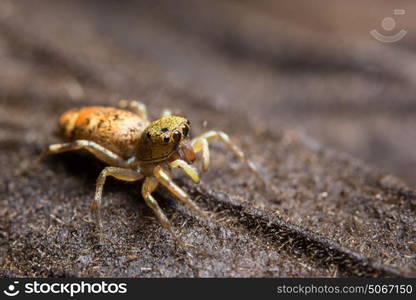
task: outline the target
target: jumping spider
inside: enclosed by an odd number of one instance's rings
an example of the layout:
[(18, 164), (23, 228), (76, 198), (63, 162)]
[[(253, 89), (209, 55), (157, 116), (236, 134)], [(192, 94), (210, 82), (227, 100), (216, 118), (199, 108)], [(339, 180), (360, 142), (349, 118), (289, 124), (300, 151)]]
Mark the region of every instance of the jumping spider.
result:
[(176, 240), (180, 242), (179, 238), (173, 230), (168, 219), (162, 211), (152, 193), (160, 183), (164, 186), (190, 209), (202, 216), (208, 217), (171, 178), (173, 168), (181, 168), (195, 183), (199, 183), (199, 176), (196, 169), (191, 164), (196, 160), (196, 153), (202, 152), (203, 166), (204, 171), (208, 169), (210, 157), (208, 144), (210, 140), (219, 139), (242, 161), (248, 162), (249, 168), (256, 172), (252, 163), (246, 159), (242, 151), (232, 142), (226, 133), (212, 130), (200, 135), (189, 141), (190, 122), (186, 118), (172, 115), (169, 111), (165, 111), (160, 119), (151, 122), (148, 118), (146, 107), (141, 103), (136, 101), (120, 101), (121, 109), (106, 107), (87, 107), (76, 109), (72, 109), (62, 114), (59, 120), (59, 132), (61, 137), (66, 143), (52, 144), (40, 156), (40, 161), (52, 154), (81, 149), (85, 149), (110, 166), (102, 170), (97, 180), (95, 196), (91, 204), (91, 210), (95, 213), (98, 223), (101, 229), (100, 208), (103, 188), (107, 176), (112, 176), (120, 180), (129, 181), (136, 181), (144, 178), (142, 189), (142, 195), (146, 203), (153, 211), (161, 223), (172, 235)]

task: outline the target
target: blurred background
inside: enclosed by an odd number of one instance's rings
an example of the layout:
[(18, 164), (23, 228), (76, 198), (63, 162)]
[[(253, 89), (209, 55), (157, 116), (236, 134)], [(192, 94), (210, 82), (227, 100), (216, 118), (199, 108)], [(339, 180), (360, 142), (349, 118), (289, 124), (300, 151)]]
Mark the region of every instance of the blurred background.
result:
[[(249, 116), (246, 120), (264, 129), (294, 129), (302, 131), (327, 147), (346, 153), (397, 175), (410, 185), (416, 186), (416, 106), (415, 95), (416, 73), (416, 3), (410, 0), (348, 1), (331, 0), (311, 1), (304, 0), (288, 1), (261, 0), (257, 1), (236, 0), (118, 1), (13, 1), (1, 0), (0, 5), (0, 85), (1, 101), (11, 101), (14, 97), (69, 98), (68, 106), (94, 96), (94, 83), (120, 93), (106, 95), (115, 99), (119, 96), (142, 94), (144, 98), (155, 103), (169, 94), (156, 79), (168, 81), (174, 86), (185, 86), (189, 92), (210, 102), (222, 111), (229, 110), (230, 114)], [(60, 77), (41, 62), (52, 58), (62, 68)], [(25, 52), (25, 44), (37, 49), (37, 63), (33, 63), (33, 53)], [(74, 78), (65, 77), (67, 69), (75, 69), (79, 76)], [(65, 63), (62, 57), (71, 58), (71, 63)], [(3, 111), (2, 122), (6, 122), (7, 114)], [(12, 36), (20, 36), (19, 41), (12, 41)], [(24, 90), (20, 82), (25, 82)]]

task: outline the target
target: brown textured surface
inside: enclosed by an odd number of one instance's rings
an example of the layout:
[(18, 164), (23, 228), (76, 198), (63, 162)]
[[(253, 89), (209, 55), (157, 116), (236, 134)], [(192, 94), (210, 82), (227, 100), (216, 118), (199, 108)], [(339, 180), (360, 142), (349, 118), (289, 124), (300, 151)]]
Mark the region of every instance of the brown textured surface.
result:
[[(416, 23), (408, 14), (397, 24), (409, 31), (401, 43), (386, 45), (370, 39), (368, 32), (395, 8), (416, 9), (413, 1), (379, 1), (376, 8), (371, 0), (354, 4), (342, 1), (321, 1), (319, 5), (305, 0), (289, 5), (274, 1), (174, 1), (122, 2), (87, 1), (0, 1), (0, 242), (1, 276), (237, 276), (412, 276), (416, 270), (416, 202), (414, 169), (416, 165), (415, 99), (416, 67), (415, 53)], [(204, 220), (192, 214), (161, 188), (157, 194), (161, 205), (184, 240), (197, 246), (192, 258), (176, 248), (168, 233), (164, 231), (139, 196), (139, 185), (108, 180), (103, 196), (104, 244), (98, 245), (88, 206), (93, 196), (95, 179), (103, 165), (84, 153), (67, 153), (50, 158), (36, 170), (25, 171), (41, 150), (55, 140), (53, 134), (59, 114), (73, 106), (96, 105), (115, 105), (120, 98), (137, 98), (147, 104), (153, 117), (166, 107), (187, 115), (194, 126), (193, 133), (202, 132), (204, 120), (207, 128), (224, 129), (241, 145), (273, 184), (264, 191), (249, 171), (219, 147), (214, 145), (211, 169), (202, 176), (203, 182), (198, 187), (181, 176), (177, 179), (202, 207), (216, 214), (216, 221)]]

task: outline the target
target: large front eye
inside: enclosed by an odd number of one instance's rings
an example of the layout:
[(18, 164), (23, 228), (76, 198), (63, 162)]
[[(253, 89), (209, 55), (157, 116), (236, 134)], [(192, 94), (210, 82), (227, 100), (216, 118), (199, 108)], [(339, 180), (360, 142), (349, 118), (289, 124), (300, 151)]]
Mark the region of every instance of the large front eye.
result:
[(173, 133), (173, 137), (175, 141), (176, 140), (180, 139), (181, 135), (182, 134), (178, 131), (176, 129)]
[(181, 128), (182, 130), (182, 134), (183, 132), (184, 137), (187, 137), (189, 132), (189, 127), (187, 125), (183, 125)]

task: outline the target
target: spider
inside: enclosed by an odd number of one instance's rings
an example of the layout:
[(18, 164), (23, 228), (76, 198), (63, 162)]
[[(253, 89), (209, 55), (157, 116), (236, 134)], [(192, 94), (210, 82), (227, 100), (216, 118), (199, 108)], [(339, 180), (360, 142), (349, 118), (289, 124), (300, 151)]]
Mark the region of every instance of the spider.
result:
[(169, 221), (151, 193), (161, 184), (189, 208), (201, 216), (207, 217), (206, 213), (197, 206), (191, 199), (172, 179), (172, 169), (179, 168), (196, 183), (200, 182), (198, 171), (191, 165), (196, 159), (196, 153), (202, 152), (203, 170), (207, 170), (210, 163), (209, 142), (215, 139), (221, 140), (229, 150), (235, 154), (239, 160), (246, 162), (251, 169), (256, 172), (254, 165), (246, 159), (242, 151), (232, 142), (227, 134), (221, 131), (211, 130), (189, 140), (190, 122), (184, 117), (172, 115), (169, 111), (165, 110), (160, 118), (152, 122), (149, 120), (146, 107), (141, 102), (122, 100), (119, 108), (94, 106), (74, 109), (69, 110), (62, 114), (58, 123), (59, 135), (66, 143), (52, 144), (39, 156), (39, 162), (52, 154), (82, 149), (89, 151), (100, 160), (109, 165), (102, 170), (97, 180), (95, 195), (90, 207), (95, 214), (100, 228), (102, 227), (100, 211), (103, 187), (107, 177), (111, 176), (124, 181), (136, 181), (144, 179), (141, 192), (146, 203), (154, 213), (160, 222), (171, 234), (176, 240), (181, 241), (172, 228)]

